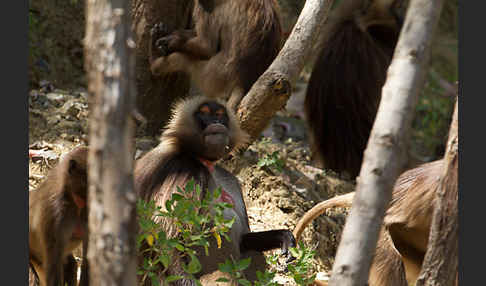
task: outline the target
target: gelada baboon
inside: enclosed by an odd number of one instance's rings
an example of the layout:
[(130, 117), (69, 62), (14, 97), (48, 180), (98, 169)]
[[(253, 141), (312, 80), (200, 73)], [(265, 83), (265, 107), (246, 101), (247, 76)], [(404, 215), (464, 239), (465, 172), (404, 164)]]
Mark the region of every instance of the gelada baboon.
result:
[[(77, 280), (77, 264), (72, 254), (73, 250), (86, 240), (87, 220), (86, 200), (87, 196), (87, 147), (78, 147), (63, 156), (57, 166), (49, 172), (46, 179), (37, 190), (29, 192), (29, 266), (34, 269), (36, 277), (41, 286), (55, 286), (67, 284), (76, 286)], [(31, 286), (36, 281), (30, 281)]]
[(275, 0), (195, 0), (193, 15), (194, 28), (186, 30), (177, 30), (170, 33), (162, 22), (157, 24), (151, 29), (151, 42), (149, 46), (150, 67), (153, 74), (158, 75), (179, 71), (189, 73), (194, 82), (204, 95), (214, 97), (229, 99), (230, 107), (234, 109), (253, 84), (272, 62), (280, 50), (281, 44), (281, 26), (279, 17), (277, 13), (278, 5)]
[[(433, 213), (435, 195), (440, 183), (439, 179), (443, 168), (443, 160), (437, 160), (407, 171), (398, 178), (394, 188), (392, 198), (384, 218), (384, 224), (381, 231), (369, 277), (369, 286), (414, 285), (418, 277), (426, 251)], [(338, 196), (318, 204), (306, 213), (298, 223), (294, 231), (294, 236), (298, 240), (306, 226), (314, 219), (331, 207), (350, 207), (355, 193), (353, 192), (344, 195)]]
[[(295, 247), (295, 239), (289, 230), (274, 230), (258, 232), (250, 232), (246, 208), (238, 179), (215, 162), (246, 142), (248, 137), (240, 128), (233, 112), (220, 101), (203, 97), (194, 97), (179, 102), (175, 107), (171, 120), (162, 135), (160, 144), (137, 161), (134, 173), (135, 187), (140, 197), (146, 200), (155, 199), (157, 205), (165, 208), (165, 203), (176, 190), (176, 186), (183, 188), (188, 180), (193, 178), (203, 191), (201, 198), (207, 190), (212, 191), (218, 187), (222, 188), (221, 200), (232, 204), (233, 208), (226, 210), (224, 214), (226, 220), (235, 217), (235, 221), (229, 233), (232, 242), (224, 241), (221, 248), (216, 248), (216, 243), (212, 242), (209, 251), (209, 257), (203, 254), (198, 257), (203, 268), (199, 274), (203, 277), (218, 270), (218, 264), (231, 257), (237, 260), (250, 256), (252, 260), (250, 268), (245, 274), (249, 280), (255, 279), (255, 270), (264, 266), (264, 258), (261, 252), (269, 249), (282, 248), (286, 254), (289, 247)], [(177, 229), (169, 219), (159, 218), (169, 238), (177, 235)], [(171, 275), (183, 275), (180, 257), (171, 265), (166, 274)], [(177, 280), (176, 285), (192, 285), (188, 279)]]
[(381, 90), (386, 78), (386, 74), (398, 38), (401, 25), (399, 6), (403, 0), (363, 0), (362, 7), (356, 11), (352, 9), (351, 1), (344, 1), (332, 12), (324, 29), (320, 52), (316, 60), (307, 89), (305, 101), (305, 113), (311, 136), (312, 150), (316, 158), (324, 168), (333, 170), (339, 173), (346, 172), (354, 179), (359, 173), (365, 148), (367, 143), (381, 97)]

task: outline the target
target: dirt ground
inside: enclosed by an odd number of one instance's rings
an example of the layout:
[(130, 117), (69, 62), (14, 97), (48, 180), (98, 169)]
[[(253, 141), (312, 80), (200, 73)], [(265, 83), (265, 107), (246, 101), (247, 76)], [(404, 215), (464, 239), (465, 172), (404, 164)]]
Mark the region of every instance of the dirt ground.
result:
[[(279, 112), (264, 133), (265, 137), (251, 145), (245, 152), (221, 163), (240, 179), (249, 216), (250, 226), (253, 231), (258, 231), (279, 228), (286, 228), (293, 230), (299, 218), (309, 209), (317, 203), (328, 198), (354, 190), (354, 183), (340, 179), (335, 174), (315, 167), (312, 162), (305, 125), (301, 117), (302, 95), (306, 86), (299, 83), (285, 111)], [(62, 154), (78, 145), (88, 145), (88, 118), (89, 112), (86, 92), (82, 90), (57, 90), (50, 84), (46, 83), (41, 89), (31, 90), (29, 98), (29, 149), (42, 151), (29, 159), (29, 191), (34, 191), (46, 174), (57, 162)], [(330, 271), (339, 239), (344, 223), (347, 210), (337, 208), (316, 219), (304, 232), (303, 239), (306, 245), (315, 248), (316, 254), (313, 265), (313, 271), (318, 272), (325, 276)], [(136, 159), (158, 143), (158, 138), (143, 136), (136, 136)], [(267, 155), (275, 153), (282, 163), (281, 171), (273, 165), (259, 166), (258, 162)], [(294, 285), (284, 272), (279, 272), (277, 279), (282, 285)]]

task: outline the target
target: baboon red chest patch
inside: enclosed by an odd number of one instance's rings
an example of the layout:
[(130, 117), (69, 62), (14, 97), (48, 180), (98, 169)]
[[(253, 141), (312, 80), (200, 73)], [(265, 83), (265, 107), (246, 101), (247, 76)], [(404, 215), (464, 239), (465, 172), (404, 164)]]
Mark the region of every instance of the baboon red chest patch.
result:
[[(235, 204), (234, 201), (231, 195), (223, 189), (221, 189), (221, 195), (218, 199), (217, 201), (224, 202), (231, 204), (234, 208)], [(214, 162), (212, 162), (203, 158), (199, 158), (199, 161), (207, 168), (210, 173), (213, 173), (214, 171)]]
[(222, 189), (220, 199), (219, 197), (218, 201), (225, 202), (231, 204), (234, 208), (235, 204), (234, 201), (232, 197), (229, 193)]

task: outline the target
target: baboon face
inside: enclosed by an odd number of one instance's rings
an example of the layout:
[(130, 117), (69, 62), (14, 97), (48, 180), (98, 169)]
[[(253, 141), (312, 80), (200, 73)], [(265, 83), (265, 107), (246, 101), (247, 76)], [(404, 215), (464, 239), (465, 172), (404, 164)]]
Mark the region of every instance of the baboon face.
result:
[(219, 159), (225, 155), (230, 151), (229, 145), (230, 141), (229, 131), (228, 127), (229, 123), (229, 118), (225, 106), (222, 105), (216, 102), (205, 102), (200, 105), (194, 114), (194, 118), (196, 122), (199, 133), (202, 135), (202, 157), (211, 160), (215, 160)]
[(85, 209), (87, 201), (87, 190), (88, 186), (87, 179), (87, 161), (88, 149), (85, 147), (79, 147), (71, 152), (65, 162), (63, 162), (64, 181), (63, 187), (65, 196), (68, 201), (74, 201), (78, 210), (78, 216), (86, 215)]
[(86, 167), (77, 160), (71, 159), (69, 162), (69, 167), (68, 171), (70, 176), (66, 183), (66, 187), (70, 190), (76, 195), (86, 200), (87, 180), (87, 172)]

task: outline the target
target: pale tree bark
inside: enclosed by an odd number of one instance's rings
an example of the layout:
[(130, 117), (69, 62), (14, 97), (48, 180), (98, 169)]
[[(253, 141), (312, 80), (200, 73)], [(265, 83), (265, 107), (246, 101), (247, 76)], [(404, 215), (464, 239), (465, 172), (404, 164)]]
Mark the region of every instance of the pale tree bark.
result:
[(393, 186), (398, 176), (403, 169), (406, 162), (407, 147), (410, 135), (410, 129), (417, 97), (424, 84), (426, 71), (430, 55), (430, 45), (440, 14), (443, 0), (411, 0), (400, 36), (387, 75), (387, 79), (382, 91), (381, 101), (365, 152), (363, 163), (357, 182), (356, 194), (342, 234), (329, 282), (330, 286), (366, 285), (372, 260), (385, 211), (391, 198)]
[(135, 45), (131, 35), (128, 0), (87, 0), (86, 5), (85, 67), (88, 74), (88, 87), (91, 101), (90, 126), (90, 150), (88, 158), (88, 199), (89, 213), (88, 217), (89, 239), (87, 258), (89, 263), (90, 285), (136, 285), (136, 251), (135, 246), (136, 224), (135, 202), (136, 198), (133, 185), (133, 141), (134, 123), (130, 117), (133, 111), (136, 96), (134, 75), (135, 67), (134, 49)]
[(246, 96), (242, 99), (237, 112), (242, 127), (251, 137), (251, 141), (257, 138), (277, 111), (283, 108), (291, 94), (291, 86), (295, 81), (311, 54), (312, 48), (326, 20), (333, 2), (333, 0), (307, 0), (291, 33), (277, 57), (266, 71), (259, 78), (254, 84)]
[(458, 104), (457, 100), (449, 133), (449, 137), (444, 160), (443, 172), (440, 179), (439, 189), (436, 196), (435, 205), (427, 250), (419, 277), (415, 285), (418, 286), (448, 286), (457, 285), (458, 257), (458, 186), (457, 184), (458, 176)]

